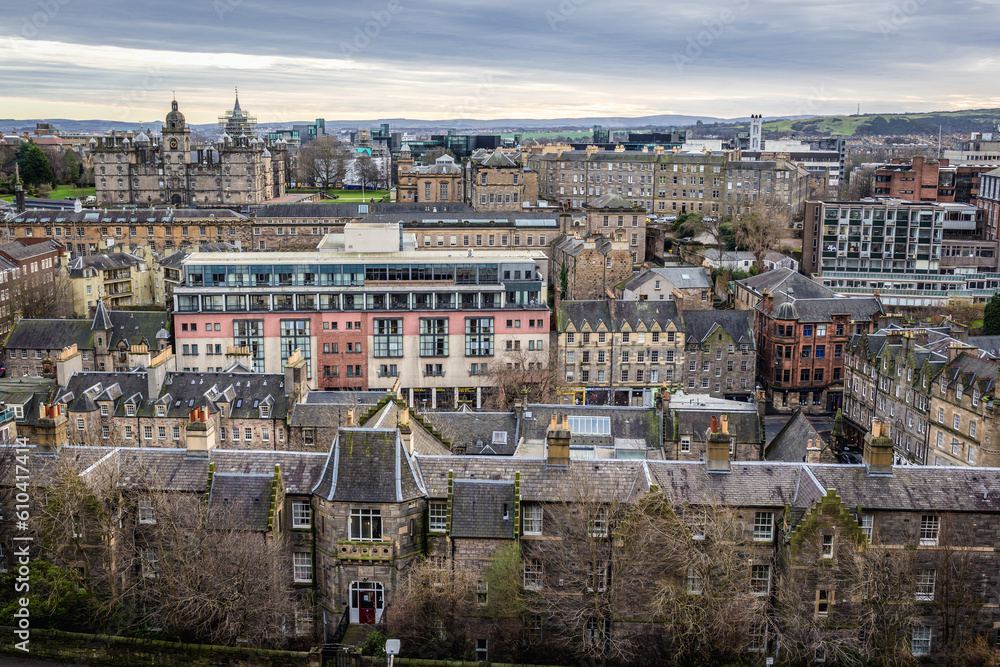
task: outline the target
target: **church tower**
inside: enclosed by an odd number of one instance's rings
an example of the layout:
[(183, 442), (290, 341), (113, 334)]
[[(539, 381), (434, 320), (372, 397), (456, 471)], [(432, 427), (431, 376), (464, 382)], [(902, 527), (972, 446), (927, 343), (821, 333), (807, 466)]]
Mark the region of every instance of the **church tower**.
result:
[(191, 148), (190, 130), (186, 125), (185, 117), (178, 109), (178, 104), (175, 98), (171, 104), (171, 111), (167, 114), (162, 132), (161, 156), (164, 162), (165, 172), (163, 177), (164, 193), (164, 199), (168, 202), (175, 205), (186, 203), (190, 203), (187, 188), (186, 167)]

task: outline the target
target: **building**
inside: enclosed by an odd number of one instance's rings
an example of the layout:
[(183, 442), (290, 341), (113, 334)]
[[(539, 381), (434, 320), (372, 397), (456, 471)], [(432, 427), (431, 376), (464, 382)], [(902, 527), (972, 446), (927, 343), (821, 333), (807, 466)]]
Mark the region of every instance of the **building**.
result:
[(565, 268), (566, 286), (565, 300), (591, 300), (604, 298), (609, 292), (613, 294), (616, 285), (632, 275), (632, 252), (626, 241), (615, 241), (600, 235), (588, 235), (585, 239), (567, 235), (552, 244), (551, 250), (552, 256), (550, 274), (561, 283)]
[(1000, 240), (1000, 169), (994, 169), (980, 176), (981, 183), (977, 202), (984, 212), (984, 222), (986, 239), (992, 241)]
[(757, 348), (753, 329), (754, 319), (752, 314), (744, 310), (705, 310), (685, 309), (682, 314), (685, 334), (684, 382), (683, 386), (688, 394), (709, 394), (714, 397), (747, 401), (755, 395), (757, 367)]
[(536, 205), (538, 198), (538, 173), (522, 165), (520, 153), (500, 150), (489, 151), (481, 149), (474, 152), (465, 163), (465, 201), (476, 210), (499, 211), (520, 211), (530, 206)]
[(933, 463), (936, 454), (928, 448), (932, 407), (932, 387), (950, 361), (962, 351), (976, 353), (976, 348), (953, 338), (950, 328), (906, 328), (890, 326), (873, 333), (854, 334), (845, 350), (844, 364), (845, 370), (843, 411), (846, 435), (850, 441), (859, 446), (875, 420), (891, 425), (891, 435), (897, 460), (917, 464)]
[(753, 402), (728, 400), (702, 395), (692, 395), (678, 391), (666, 396), (663, 407), (663, 436), (664, 458), (668, 460), (689, 461), (708, 461), (710, 455), (709, 448), (714, 440), (724, 446), (728, 452), (727, 461), (763, 461), (764, 435), (761, 419), (757, 407)]
[(132, 141), (115, 133), (90, 142), (90, 149), (94, 157), (95, 178), (98, 201), (107, 206), (171, 204), (176, 205), (197, 205), (204, 208), (255, 205), (285, 195), (285, 146), (281, 141), (269, 146), (254, 136), (252, 118), (240, 110), (238, 97), (234, 108), (220, 123), (237, 134), (223, 132), (217, 142), (201, 145), (192, 144), (189, 128), (174, 99), (158, 140), (141, 132)]
[(804, 222), (802, 270), (807, 274), (841, 277), (891, 276), (897, 278), (925, 276), (931, 280), (939, 273), (946, 233), (963, 245), (962, 238), (982, 238), (983, 217), (978, 208), (964, 204), (945, 204), (884, 199), (855, 202), (807, 202)]
[(5, 365), (8, 377), (39, 376), (57, 371), (56, 361), (64, 349), (75, 346), (80, 355), (81, 369), (87, 371), (126, 371), (133, 367), (132, 348), (136, 346), (158, 352), (171, 346), (170, 319), (166, 312), (109, 310), (98, 300), (92, 319), (23, 319), (15, 323), (5, 343)]
[(89, 255), (103, 254), (107, 250), (109, 240), (117, 244), (141, 245), (160, 255), (168, 255), (181, 248), (200, 243), (228, 243), (246, 250), (256, 246), (252, 222), (249, 217), (226, 209), (186, 209), (164, 208), (143, 210), (135, 209), (87, 209), (78, 212), (40, 209), (21, 212), (7, 222), (10, 237), (23, 240), (52, 240), (64, 245), (73, 258)]
[[(632, 263), (636, 265), (645, 262), (646, 240), (646, 227), (647, 219), (640, 207), (634, 206), (627, 200), (616, 194), (608, 193), (590, 201), (585, 208), (585, 221), (587, 233), (601, 235), (620, 243), (628, 243), (632, 257)], [(573, 228), (576, 229), (576, 217), (574, 216)]]
[(671, 300), (676, 302), (679, 312), (684, 313), (690, 310), (707, 310), (713, 308), (712, 287), (710, 279), (703, 268), (692, 266), (653, 268), (644, 270), (627, 281), (619, 290), (619, 297), (624, 300), (653, 301)]
[(67, 277), (73, 293), (74, 313), (88, 315), (95, 308), (98, 301), (103, 301), (110, 309), (115, 310), (130, 306), (149, 306), (166, 307), (164, 273), (157, 257), (146, 247), (124, 246), (112, 246), (106, 253), (98, 255), (84, 255), (68, 261), (61, 270)]
[(658, 386), (679, 387), (681, 383), (685, 338), (683, 325), (676, 303), (672, 301), (623, 301), (608, 299), (588, 301), (562, 301), (558, 313), (559, 357), (560, 373), (565, 382), (562, 392), (564, 402), (576, 404), (652, 405), (653, 394)]
[(993, 397), (995, 393), (1000, 362), (981, 358), (968, 350), (955, 347), (949, 349), (949, 360), (930, 389), (930, 404), (927, 463), (937, 466), (974, 466), (995, 467), (1000, 465), (999, 424), (995, 418)]
[(913, 156), (908, 163), (901, 159), (894, 159), (891, 164), (876, 166), (872, 195), (915, 202), (965, 203), (977, 206), (981, 174), (996, 168), (989, 165), (952, 165), (948, 159), (928, 160), (921, 156)]
[(444, 154), (435, 159), (434, 164), (414, 166), (413, 157), (405, 143), (397, 161), (398, 176), (397, 185), (397, 201), (404, 203), (426, 203), (461, 202), (465, 201), (465, 194), (463, 190), (463, 169), (450, 155)]
[(954, 149), (946, 149), (943, 153), (943, 157), (954, 163), (965, 163), (972, 162), (1000, 164), (1000, 124), (991, 132), (972, 132), (968, 141), (960, 142)]
[(737, 309), (754, 311), (758, 356), (758, 380), (766, 390), (766, 399), (777, 410), (790, 412), (801, 406), (804, 412), (831, 412), (841, 407), (844, 376), (844, 353), (852, 334), (875, 331), (883, 309), (878, 297), (844, 297), (795, 272), (785, 269), (776, 269), (734, 283), (734, 302)]
[(14, 323), (27, 309), (42, 311), (53, 302), (53, 290), (58, 289), (56, 282), (59, 258), (64, 249), (61, 245), (52, 241), (26, 239), (0, 244), (0, 336), (6, 337)]
[(803, 166), (793, 161), (786, 156), (778, 157), (765, 154), (760, 160), (748, 159), (750, 154), (746, 152), (741, 160), (730, 162), (725, 165), (725, 182), (724, 213), (728, 215), (737, 213), (743, 208), (760, 199), (765, 199), (777, 202), (786, 207), (791, 217), (797, 217), (802, 211), (809, 194), (810, 172)]
[(417, 250), (417, 240), (396, 224), (348, 223), (343, 234), (330, 234), (312, 252), (192, 253), (184, 266), (184, 285), (174, 288), (176, 337), (182, 365), (195, 371), (240, 361), (257, 372), (277, 372), (297, 348), (302, 353), (310, 387), (346, 387), (358, 389), (387, 388), (402, 380), (411, 404), (455, 408), (461, 400), (481, 406), (483, 390), (490, 388), (489, 366), (496, 363), (544, 364), (548, 358), (547, 259), (542, 252)]
[[(720, 258), (720, 251), (716, 249), (708, 249), (703, 252), (705, 266), (712, 269), (722, 268), (747, 272), (756, 265), (756, 256), (748, 251), (723, 251)], [(764, 269), (768, 271), (775, 268), (785, 268), (797, 272), (799, 268), (799, 262), (793, 258), (775, 251), (770, 251), (765, 255), (763, 263)]]

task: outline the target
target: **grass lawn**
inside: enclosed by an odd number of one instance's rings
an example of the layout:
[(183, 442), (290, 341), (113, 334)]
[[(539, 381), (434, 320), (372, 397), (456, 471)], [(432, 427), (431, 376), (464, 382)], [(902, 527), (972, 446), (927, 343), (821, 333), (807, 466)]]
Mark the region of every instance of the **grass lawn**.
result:
[(326, 194), (328, 199), (332, 199), (335, 194), (337, 197), (336, 201), (345, 202), (365, 202), (369, 201), (373, 198), (378, 201), (388, 194), (388, 191), (378, 190), (365, 190), (363, 196), (361, 190), (328, 190)]
[[(83, 200), (88, 196), (95, 195), (97, 190), (93, 187), (87, 188), (77, 188), (71, 185), (59, 185), (48, 194), (40, 198), (53, 199), (63, 199), (67, 197), (79, 198)], [(14, 201), (14, 195), (2, 195), (0, 198), (6, 201)]]

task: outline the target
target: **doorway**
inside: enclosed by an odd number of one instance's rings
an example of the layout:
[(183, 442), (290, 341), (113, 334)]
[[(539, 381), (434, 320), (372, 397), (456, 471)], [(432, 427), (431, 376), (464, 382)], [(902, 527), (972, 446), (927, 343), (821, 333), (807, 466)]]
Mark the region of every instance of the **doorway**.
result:
[(351, 605), (350, 610), (350, 622), (354, 624), (374, 624), (380, 621), (384, 606), (384, 592), (382, 583), (365, 581), (359, 582), (355, 581), (350, 584)]

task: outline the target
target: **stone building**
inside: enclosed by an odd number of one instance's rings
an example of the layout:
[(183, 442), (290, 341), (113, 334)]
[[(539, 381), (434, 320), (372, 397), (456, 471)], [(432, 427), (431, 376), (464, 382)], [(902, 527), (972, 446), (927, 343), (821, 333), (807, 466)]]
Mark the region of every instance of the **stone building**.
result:
[(131, 350), (133, 346), (144, 346), (155, 353), (170, 347), (172, 338), (170, 331), (170, 319), (166, 312), (144, 311), (109, 311), (102, 302), (98, 302), (93, 317), (88, 319), (22, 319), (15, 324), (6, 342), (5, 352), (7, 376), (14, 377), (29, 375), (38, 376), (55, 372), (57, 358), (64, 349), (73, 346), (80, 353), (81, 371), (125, 371), (132, 368)]
[(677, 302), (678, 310), (683, 313), (692, 310), (709, 310), (713, 308), (712, 286), (709, 276), (702, 267), (688, 266), (670, 266), (645, 269), (617, 289), (618, 297), (624, 300), (669, 300)]
[(39, 239), (22, 239), (0, 244), (0, 340), (7, 336), (15, 322), (20, 316), (27, 302), (52, 293), (58, 271), (59, 259), (63, 251), (63, 246), (55, 241)]
[(589, 202), (585, 210), (586, 216), (586, 229), (588, 234), (599, 234), (615, 241), (627, 243), (632, 255), (632, 264), (637, 265), (645, 262), (646, 240), (645, 236), (647, 219), (643, 210), (616, 194), (607, 194), (596, 198)]
[[(255, 205), (285, 195), (285, 147), (281, 141), (269, 146), (259, 139), (245, 132), (232, 136), (223, 131), (217, 142), (203, 145), (193, 145), (185, 118), (174, 99), (158, 140), (141, 131), (132, 141), (114, 133), (101, 138), (100, 143), (91, 139), (90, 149), (93, 156), (98, 201), (107, 206), (166, 204), (177, 205), (197, 205), (204, 208)], [(238, 97), (233, 111), (240, 111)]]
[(597, 300), (593, 301), (562, 301), (558, 313), (559, 355), (560, 373), (566, 385), (562, 389), (564, 401), (577, 404), (601, 402), (623, 405), (651, 405), (653, 389), (660, 386), (677, 387), (681, 385), (685, 338), (683, 325), (675, 302)]
[(933, 463), (934, 453), (928, 449), (932, 386), (948, 363), (962, 350), (975, 354), (976, 348), (952, 337), (951, 328), (903, 328), (892, 325), (872, 333), (853, 334), (845, 349), (844, 364), (844, 397), (843, 412), (848, 439), (858, 447), (874, 420), (889, 424), (896, 454), (900, 459), (919, 464)]
[(715, 398), (740, 399), (745, 400), (755, 395), (757, 364), (757, 350), (753, 327), (754, 319), (752, 312), (737, 310), (685, 310), (681, 316), (685, 330), (684, 389), (689, 394), (709, 394)]
[(874, 331), (883, 310), (878, 297), (844, 297), (798, 273), (785, 269), (776, 269), (734, 283), (734, 302), (737, 309), (754, 311), (754, 329), (759, 353), (758, 380), (766, 390), (766, 399), (777, 410), (791, 412), (800, 405), (806, 412), (831, 412), (842, 406), (844, 371), (844, 355), (851, 335)]
[(664, 458), (668, 460), (697, 461), (708, 461), (712, 454), (709, 450), (714, 441), (725, 448), (726, 458), (735, 461), (763, 461), (764, 436), (761, 419), (755, 404), (744, 401), (735, 401), (678, 392), (666, 395), (663, 404), (663, 446)]
[(68, 278), (73, 294), (74, 313), (87, 315), (95, 308), (98, 301), (103, 301), (111, 310), (129, 306), (154, 306), (166, 309), (164, 272), (157, 258), (148, 247), (122, 246), (112, 246), (105, 254), (80, 256), (65, 263), (61, 269)]
[(464, 166), (465, 201), (476, 210), (497, 211), (522, 211), (527, 207), (536, 205), (538, 197), (538, 173), (522, 165), (520, 153), (498, 150), (490, 151), (479, 149), (474, 151)]
[(601, 235), (588, 235), (585, 239), (567, 235), (551, 245), (552, 260), (549, 273), (555, 280), (562, 281), (563, 266), (566, 271), (566, 293), (564, 298), (571, 300), (589, 300), (605, 298), (609, 293), (614, 294), (615, 286), (631, 275), (633, 266), (631, 250), (626, 242), (613, 240)]
[(397, 186), (397, 201), (404, 203), (426, 203), (461, 202), (465, 200), (463, 188), (463, 174), (462, 167), (456, 163), (454, 158), (446, 154), (436, 158), (434, 164), (415, 166), (408, 145), (404, 144), (397, 160), (398, 177)]
[(116, 244), (142, 245), (161, 255), (168, 255), (181, 248), (200, 243), (227, 243), (246, 249), (252, 248), (253, 232), (250, 217), (225, 209), (179, 209), (168, 208), (144, 210), (118, 209), (83, 210), (79, 212), (38, 209), (22, 212), (7, 222), (12, 238), (53, 240), (65, 246), (73, 258), (105, 253), (109, 240)]
[(971, 466), (1000, 467), (1000, 425), (993, 410), (1000, 362), (980, 358), (957, 345), (949, 348), (949, 361), (930, 388), (930, 400), (927, 463), (939, 466)]

